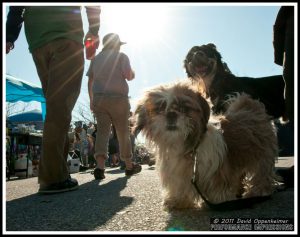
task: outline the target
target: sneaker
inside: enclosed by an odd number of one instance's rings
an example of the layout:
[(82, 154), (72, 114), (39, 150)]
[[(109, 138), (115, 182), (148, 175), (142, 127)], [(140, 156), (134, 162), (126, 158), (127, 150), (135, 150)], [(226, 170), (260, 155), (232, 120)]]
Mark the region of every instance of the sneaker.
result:
[(136, 174), (140, 172), (141, 172), (142, 168), (142, 166), (138, 164), (133, 164), (133, 168), (130, 170), (126, 169), (125, 171), (125, 175), (128, 176), (132, 176), (130, 175)]
[(125, 163), (122, 162), (120, 166), (120, 170), (125, 170), (126, 168), (126, 167)]
[(80, 172), (85, 171), (89, 169), (89, 167), (87, 166), (80, 165), (79, 170)]
[(149, 168), (150, 167), (153, 165), (155, 165), (155, 160), (150, 160), (148, 164)]
[(75, 190), (76, 189), (80, 186), (78, 186), (78, 182), (76, 179), (69, 177), (69, 178), (62, 182), (49, 185), (44, 187), (40, 187), (38, 193), (45, 194), (51, 194), (58, 193)]
[(106, 170), (103, 169), (97, 168), (96, 167), (92, 173), (92, 175), (93, 173), (96, 180), (100, 180), (105, 178), (104, 171)]

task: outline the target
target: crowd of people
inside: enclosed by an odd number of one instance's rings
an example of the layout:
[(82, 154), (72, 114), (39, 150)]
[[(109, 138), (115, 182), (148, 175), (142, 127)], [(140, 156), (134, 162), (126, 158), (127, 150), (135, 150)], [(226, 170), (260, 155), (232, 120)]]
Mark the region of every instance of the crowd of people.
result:
[[(97, 124), (95, 123), (89, 122), (88, 125), (83, 123), (82, 121), (75, 122), (75, 127), (70, 126), (69, 135), (70, 144), (70, 148), (69, 153), (75, 155), (70, 157), (79, 158), (82, 169), (92, 168), (96, 168), (96, 161), (94, 157), (95, 151), (95, 145), (97, 130)], [(112, 125), (109, 139), (108, 150), (108, 158), (105, 166), (115, 167), (119, 166), (121, 163), (119, 156), (119, 146), (115, 128)]]
[(75, 153), (76, 157), (80, 158), (81, 164), (84, 167), (91, 168), (95, 167), (95, 161), (93, 157), (94, 153), (94, 145), (96, 137), (97, 127), (95, 123), (94, 125), (91, 121), (88, 125), (84, 124), (80, 121), (75, 123), (75, 128), (70, 127), (69, 134), (70, 148), (69, 153)]
[[(96, 161), (94, 156), (95, 152), (95, 145), (97, 130), (97, 124), (90, 122), (86, 124), (80, 121), (74, 123), (74, 127), (70, 126), (69, 134), (70, 148), (69, 153), (71, 158), (79, 158), (82, 170), (88, 169), (96, 167)], [(120, 152), (118, 139), (115, 127), (112, 124), (111, 128), (108, 145), (108, 158), (105, 164), (106, 167), (120, 167), (121, 171), (125, 169), (125, 163), (120, 158)], [(130, 134), (132, 150), (132, 160), (136, 163), (144, 164), (148, 164), (151, 156), (148, 150), (143, 146), (136, 147), (135, 140), (135, 136), (132, 134)], [(131, 122), (131, 128), (133, 125)]]

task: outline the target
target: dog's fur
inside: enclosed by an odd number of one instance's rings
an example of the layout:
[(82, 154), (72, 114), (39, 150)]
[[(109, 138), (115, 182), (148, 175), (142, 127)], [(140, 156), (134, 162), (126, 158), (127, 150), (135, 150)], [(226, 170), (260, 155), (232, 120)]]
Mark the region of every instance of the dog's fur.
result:
[(135, 111), (135, 134), (142, 132), (150, 143), (154, 144), (158, 151), (157, 164), (164, 193), (164, 205), (168, 208), (191, 208), (200, 203), (201, 199), (191, 182), (196, 157), (196, 182), (205, 198), (212, 203), (218, 203), (247, 197), (271, 195), (274, 187), (274, 165), (278, 152), (277, 141), (273, 125), (263, 106), (259, 101), (251, 99), (248, 95), (244, 94), (233, 97), (228, 102), (229, 106), (224, 116), (220, 117), (220, 128), (209, 122), (210, 114), (210, 107), (205, 98), (198, 92), (198, 88), (193, 88), (190, 82), (178, 82), (174, 84), (159, 86), (146, 92), (144, 97), (139, 102)]
[(282, 117), (284, 121), (285, 119), (284, 89), (285, 85), (282, 75), (278, 75), (258, 78), (244, 77), (238, 77), (232, 74), (227, 65), (222, 60), (221, 54), (217, 50), (214, 44), (210, 43), (210, 44), (192, 47), (189, 51), (184, 60), (184, 66), (187, 74), (190, 79), (199, 83), (200, 90), (204, 91), (208, 98), (209, 96), (213, 105), (212, 111), (216, 114), (225, 113), (227, 106), (225, 102), (233, 93), (241, 93), (243, 92), (249, 94), (252, 98), (260, 100), (265, 105), (267, 113), (272, 116), (273, 120)]

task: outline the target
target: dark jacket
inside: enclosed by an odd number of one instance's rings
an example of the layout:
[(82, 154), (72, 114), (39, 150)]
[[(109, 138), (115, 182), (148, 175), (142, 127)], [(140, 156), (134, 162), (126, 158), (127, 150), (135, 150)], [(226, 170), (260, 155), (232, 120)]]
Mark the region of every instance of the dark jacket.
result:
[(10, 8), (9, 6), (9, 11), (7, 16), (6, 27), (6, 42), (10, 42), (14, 44), (14, 43), (17, 39), (20, 33), (22, 26), (24, 20), (23, 15), (25, 7), (19, 6), (11, 6)]
[(287, 19), (290, 17), (294, 17), (294, 7), (292, 6), (282, 6), (279, 10), (279, 11), (276, 18), (275, 23), (273, 27), (273, 37), (274, 57), (274, 62), (282, 67), (283, 63), (284, 48), (285, 42), (285, 38), (287, 27)]

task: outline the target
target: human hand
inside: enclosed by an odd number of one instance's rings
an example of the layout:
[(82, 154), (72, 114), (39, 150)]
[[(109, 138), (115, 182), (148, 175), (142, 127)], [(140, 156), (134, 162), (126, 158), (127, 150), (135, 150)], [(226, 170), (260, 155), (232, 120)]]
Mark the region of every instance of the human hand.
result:
[(95, 41), (96, 49), (98, 49), (100, 43), (99, 40), (99, 35), (96, 35), (92, 34), (89, 30), (85, 36), (84, 41), (87, 41), (85, 40), (89, 38), (93, 39), (94, 43)]
[(6, 42), (6, 54), (7, 54), (14, 48), (14, 44), (10, 42)]

